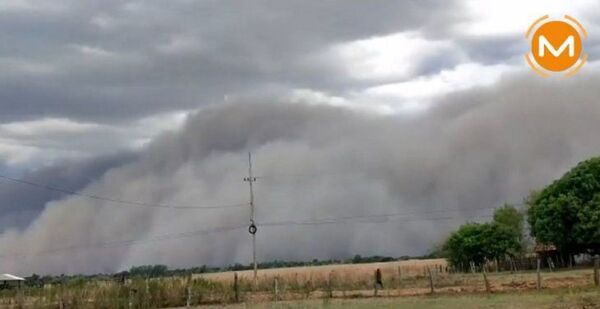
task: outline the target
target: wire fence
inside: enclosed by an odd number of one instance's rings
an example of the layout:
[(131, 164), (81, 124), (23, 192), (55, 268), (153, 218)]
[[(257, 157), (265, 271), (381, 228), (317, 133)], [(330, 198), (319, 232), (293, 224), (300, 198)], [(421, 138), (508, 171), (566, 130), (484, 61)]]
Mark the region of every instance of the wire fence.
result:
[(34, 287), (5, 287), (0, 290), (0, 308), (38, 308), (43, 307), (66, 308), (157, 308), (239, 303), (274, 302), (290, 300), (374, 297), (396, 297), (452, 293), (489, 293), (544, 290), (568, 287), (597, 287), (600, 280), (599, 268), (600, 258), (596, 257), (592, 261), (592, 267), (577, 265), (573, 269), (542, 267), (541, 259), (535, 258), (535, 270), (522, 269), (507, 271), (485, 267), (475, 268), (469, 272), (459, 272), (447, 265), (444, 260), (425, 260), (411, 265), (409, 261), (363, 264), (353, 264), (262, 270), (256, 283), (251, 276), (251, 272), (231, 272), (215, 274), (203, 274), (149, 279), (138, 277), (123, 280), (91, 279), (80, 279)]

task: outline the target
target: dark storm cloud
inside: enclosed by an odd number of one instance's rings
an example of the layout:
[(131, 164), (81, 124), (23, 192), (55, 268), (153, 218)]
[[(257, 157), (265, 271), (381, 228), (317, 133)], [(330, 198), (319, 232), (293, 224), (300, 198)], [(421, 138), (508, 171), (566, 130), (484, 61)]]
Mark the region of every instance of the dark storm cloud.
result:
[[(441, 100), (430, 112), (417, 117), (387, 116), (358, 113), (346, 109), (300, 103), (261, 103), (239, 102), (206, 107), (192, 116), (180, 131), (166, 134), (155, 140), (132, 161), (110, 171), (86, 187), (83, 192), (129, 200), (175, 205), (222, 205), (247, 201), (248, 187), (240, 180), (247, 172), (246, 151), (253, 150), (255, 172), (261, 176), (256, 187), (259, 260), (346, 257), (356, 254), (406, 255), (424, 253), (443, 238), (449, 230), (471, 217), (490, 214), (491, 210), (482, 208), (498, 206), (505, 202), (520, 202), (531, 190), (538, 189), (558, 177), (579, 161), (599, 154), (600, 107), (597, 103), (597, 73), (583, 72), (571, 79), (540, 79), (533, 74), (505, 76), (499, 84), (458, 93)], [(177, 266), (206, 264), (219, 265), (250, 260), (250, 243), (245, 229), (140, 243), (133, 246), (87, 247), (77, 251), (77, 259), (69, 252), (34, 255), (61, 246), (101, 243), (108, 240), (152, 239), (160, 235), (244, 225), (248, 222), (248, 209), (192, 210), (129, 208), (73, 197), (49, 203), (42, 214), (24, 232), (5, 231), (0, 238), (0, 244), (7, 255), (0, 260), (3, 269), (13, 272), (81, 272), (114, 271), (134, 264), (161, 263)], [(274, 225), (285, 222), (405, 212), (413, 215), (371, 223), (349, 222), (319, 226)], [(9, 252), (31, 252), (26, 258), (11, 258)], [(445, 220), (427, 220), (439, 216), (453, 218)]]
[(1, 46), (0, 106), (3, 110), (0, 121), (51, 116), (106, 121), (141, 117), (153, 113), (196, 107), (200, 104), (222, 100), (224, 93), (237, 93), (264, 88), (276, 83), (301, 88), (315, 86), (336, 89), (350, 82), (340, 71), (336, 59), (323, 59), (315, 56), (333, 44), (401, 31), (416, 30), (427, 32), (453, 19), (453, 3), (426, 1), (319, 1), (315, 2), (297, 1), (104, 1), (95, 3), (63, 0), (17, 8), (0, 10)]
[[(27, 181), (71, 191), (78, 191), (95, 181), (110, 169), (115, 168), (132, 161), (136, 155), (130, 153), (123, 153), (119, 154), (108, 155), (85, 160), (72, 160), (49, 167), (26, 173), (22, 178)], [(24, 229), (43, 211), (46, 204), (52, 201), (64, 198), (65, 194), (60, 192), (47, 190), (42, 188), (24, 185), (0, 178), (0, 214), (0, 231), (4, 231), (10, 228)], [(0, 170), (2, 174), (10, 177), (10, 170), (3, 168), (0, 162)]]

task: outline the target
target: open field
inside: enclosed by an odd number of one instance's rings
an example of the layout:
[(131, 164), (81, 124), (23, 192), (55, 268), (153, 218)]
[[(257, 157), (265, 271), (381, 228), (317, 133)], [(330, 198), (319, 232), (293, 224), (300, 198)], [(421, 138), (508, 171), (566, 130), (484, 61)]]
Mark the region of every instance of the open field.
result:
[[(20, 306), (24, 308), (55, 307), (61, 304), (69, 308), (108, 308), (119, 307), (142, 308), (163, 308), (190, 305), (239, 305), (260, 307), (274, 305), (284, 308), (320, 307), (324, 302), (334, 307), (364, 308), (373, 306), (439, 308), (438, 302), (446, 302), (455, 308), (506, 307), (522, 308), (511, 304), (522, 298), (530, 303), (529, 308), (543, 307), (557, 301), (556, 295), (562, 295), (565, 304), (576, 306), (587, 299), (595, 305), (597, 292), (593, 278), (593, 269), (544, 270), (541, 274), (541, 291), (537, 291), (537, 272), (493, 272), (485, 274), (487, 285), (483, 273), (447, 273), (444, 260), (416, 260), (398, 262), (337, 265), (259, 270), (258, 286), (253, 286), (252, 271), (239, 272), (236, 285), (233, 272), (194, 275), (190, 277), (166, 277), (153, 279), (131, 278), (122, 284), (114, 280), (77, 280), (46, 286), (42, 288), (27, 287), (19, 291), (11, 290), (0, 291), (0, 308), (12, 308)], [(379, 268), (382, 272), (383, 286), (375, 290), (374, 271)]]
[[(316, 266), (293, 267), (287, 268), (278, 268), (259, 270), (259, 281), (271, 281), (276, 277), (284, 280), (300, 280), (304, 281), (311, 280), (326, 280), (330, 274), (343, 280), (355, 281), (366, 278), (371, 279), (376, 269), (380, 269), (384, 275), (399, 275), (405, 277), (412, 277), (425, 275), (428, 267), (435, 270), (444, 272), (446, 271), (447, 263), (445, 259), (428, 259), (424, 260), (412, 260), (388, 262), (356, 264), (340, 264)], [(245, 271), (198, 274), (193, 276), (197, 278), (202, 278), (224, 282), (231, 282), (234, 277), (234, 273), (238, 273), (238, 278), (242, 280), (252, 280), (253, 276), (253, 270), (243, 270)]]

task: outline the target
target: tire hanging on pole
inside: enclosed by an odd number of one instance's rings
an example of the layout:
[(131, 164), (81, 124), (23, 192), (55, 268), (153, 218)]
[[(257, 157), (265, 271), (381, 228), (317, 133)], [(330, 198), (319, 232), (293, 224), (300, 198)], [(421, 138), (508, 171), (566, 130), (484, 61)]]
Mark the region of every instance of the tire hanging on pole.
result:
[(249, 227), (248, 229), (249, 233), (253, 235), (256, 234), (257, 230), (257, 228), (255, 224), (253, 222)]

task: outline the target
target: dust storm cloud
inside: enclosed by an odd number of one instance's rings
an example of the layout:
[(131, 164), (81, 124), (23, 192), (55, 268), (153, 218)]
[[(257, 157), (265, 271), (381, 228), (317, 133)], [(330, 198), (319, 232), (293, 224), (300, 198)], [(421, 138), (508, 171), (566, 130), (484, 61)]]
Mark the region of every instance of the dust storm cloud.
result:
[[(190, 116), (182, 129), (156, 138), (130, 162), (108, 170), (81, 192), (107, 197), (165, 205), (211, 206), (243, 203), (248, 200), (248, 187), (241, 179), (247, 174), (247, 151), (253, 152), (255, 173), (260, 176), (256, 185), (259, 260), (329, 258), (376, 254), (399, 256), (425, 253), (458, 224), (491, 214), (491, 208), (505, 202), (519, 202), (531, 190), (539, 188), (560, 175), (577, 162), (600, 153), (600, 107), (598, 103), (597, 75), (584, 74), (569, 80), (541, 80), (516, 74), (504, 77), (497, 85), (457, 93), (439, 100), (428, 111), (412, 116), (370, 114), (324, 104), (276, 102), (235, 102), (205, 107)], [(163, 263), (171, 266), (220, 265), (251, 260), (251, 244), (245, 227), (249, 214), (248, 207), (213, 209), (174, 209), (126, 206), (75, 196), (47, 203), (45, 210), (25, 230), (9, 229), (0, 235), (1, 265), (6, 272), (44, 273), (109, 272), (144, 263)], [(406, 217), (348, 220), (319, 225), (297, 224), (323, 219), (398, 213), (408, 213)], [(214, 233), (190, 235), (184, 233), (212, 229)], [(118, 241), (146, 239), (121, 245)], [(239, 226), (243, 228), (226, 230), (213, 229)]]

